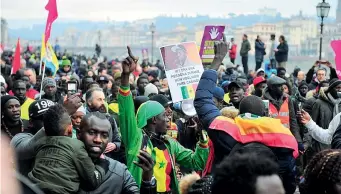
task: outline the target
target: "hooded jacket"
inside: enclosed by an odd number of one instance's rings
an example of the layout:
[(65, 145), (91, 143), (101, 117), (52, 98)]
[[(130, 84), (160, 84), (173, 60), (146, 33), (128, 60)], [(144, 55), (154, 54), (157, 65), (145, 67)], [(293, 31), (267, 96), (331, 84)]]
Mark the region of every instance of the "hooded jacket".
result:
[(284, 96), (283, 95), (282, 100), (278, 101), (273, 98), (272, 97), (269, 92), (268, 88), (265, 88), (263, 93), (263, 97), (265, 100), (269, 100), (269, 102), (275, 106), (278, 111), (281, 107), (286, 98), (289, 98), (288, 101), (289, 108), (290, 130), (295, 137), (298, 142), (301, 143), (302, 143), (302, 138), (299, 132), (300, 132), (299, 125), (298, 125), (296, 116), (294, 103), (292, 99), (287, 96)]

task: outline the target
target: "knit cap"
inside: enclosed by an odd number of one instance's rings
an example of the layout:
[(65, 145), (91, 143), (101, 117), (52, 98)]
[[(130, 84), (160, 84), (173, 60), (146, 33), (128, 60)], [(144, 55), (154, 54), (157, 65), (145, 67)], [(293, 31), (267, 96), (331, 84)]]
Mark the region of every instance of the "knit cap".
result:
[(48, 86), (52, 86), (56, 87), (56, 81), (52, 78), (47, 77), (45, 78), (44, 79), (42, 85), (43, 90)]

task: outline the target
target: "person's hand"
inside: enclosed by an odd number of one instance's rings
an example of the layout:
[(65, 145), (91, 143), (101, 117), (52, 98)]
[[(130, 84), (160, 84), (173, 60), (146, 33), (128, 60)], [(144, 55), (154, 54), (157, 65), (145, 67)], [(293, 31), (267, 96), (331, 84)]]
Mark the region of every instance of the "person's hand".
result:
[(122, 62), (122, 69), (124, 74), (129, 74), (133, 72), (136, 68), (138, 60), (138, 57), (136, 57), (132, 54), (131, 49), (128, 45), (127, 47), (128, 53), (129, 56)]
[(110, 151), (116, 150), (117, 147), (116, 144), (109, 142), (111, 143), (108, 143), (106, 148), (104, 152), (105, 153), (112, 152)]
[(274, 49), (275, 52), (279, 52), (278, 51), (277, 47), (276, 49)]
[(217, 58), (221, 59), (221, 63), (222, 61), (225, 57), (227, 55), (228, 49), (228, 43), (226, 42), (226, 38), (224, 34), (223, 35), (223, 40), (221, 41), (216, 41), (214, 45), (214, 48), (215, 58)]
[(303, 124), (307, 124), (311, 119), (310, 115), (308, 114), (310, 113), (308, 113), (302, 109), (302, 111), (298, 111), (297, 114), (300, 119), (300, 122)]
[(314, 64), (313, 67), (314, 69), (314, 67), (318, 67), (320, 62), (318, 59)]
[(82, 105), (81, 100), (82, 102), (81, 98), (80, 98), (78, 93), (71, 95), (69, 93), (66, 99), (63, 104), (64, 108), (68, 111), (69, 115), (71, 115), (75, 113), (79, 107), (83, 106)]
[(139, 153), (139, 155), (137, 156), (139, 160), (139, 162), (134, 161), (133, 163), (143, 169), (142, 180), (145, 181), (150, 181), (152, 179), (153, 173), (154, 162), (150, 154), (147, 152), (143, 150), (140, 150)]
[(326, 61), (325, 65), (330, 68), (333, 68), (331, 63), (329, 62), (331, 61)]

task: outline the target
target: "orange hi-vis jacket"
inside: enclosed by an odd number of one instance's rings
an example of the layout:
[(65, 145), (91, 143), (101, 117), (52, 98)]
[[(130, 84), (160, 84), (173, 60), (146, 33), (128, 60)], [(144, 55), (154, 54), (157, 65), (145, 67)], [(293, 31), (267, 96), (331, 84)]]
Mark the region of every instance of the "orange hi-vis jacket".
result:
[(286, 99), (281, 106), (279, 111), (277, 111), (277, 109), (270, 101), (269, 106), (269, 113), (270, 117), (275, 118), (280, 120), (281, 122), (285, 127), (290, 129), (290, 125), (289, 108), (289, 102), (287, 97)]
[(244, 119), (240, 117), (236, 117), (235, 120), (221, 116), (217, 116), (211, 124), (209, 128), (213, 130), (218, 130), (223, 131), (231, 136), (237, 141), (244, 144), (254, 142), (258, 142), (270, 147), (287, 148), (293, 150), (293, 155), (296, 159), (299, 155), (298, 150), (298, 144), (295, 138), (289, 129), (283, 126), (280, 120), (267, 117), (261, 117), (254, 119)]

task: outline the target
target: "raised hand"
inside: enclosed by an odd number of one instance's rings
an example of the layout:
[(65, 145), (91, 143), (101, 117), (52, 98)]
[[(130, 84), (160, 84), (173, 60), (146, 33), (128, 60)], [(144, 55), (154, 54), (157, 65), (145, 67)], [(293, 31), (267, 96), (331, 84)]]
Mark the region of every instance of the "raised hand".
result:
[(211, 68), (215, 70), (219, 70), (218, 69), (223, 60), (227, 54), (228, 50), (228, 43), (226, 42), (226, 38), (224, 34), (223, 35), (223, 41), (216, 41), (214, 46), (214, 50), (215, 56), (212, 63)]
[(212, 40), (215, 40), (218, 36), (219, 35), (218, 28), (214, 27), (210, 30), (210, 32), (209, 33)]
[(129, 74), (135, 70), (136, 68), (137, 63), (138, 61), (138, 57), (136, 57), (132, 54), (131, 49), (128, 45), (127, 47), (128, 53), (129, 56), (122, 62), (122, 69), (124, 74)]
[(145, 181), (150, 181), (153, 175), (153, 172), (154, 162), (150, 154), (147, 152), (143, 150), (141, 150), (140, 149), (139, 154), (137, 157), (139, 158), (139, 162), (133, 161), (133, 163), (143, 169), (142, 179)]
[(300, 122), (303, 124), (307, 124), (311, 119), (310, 115), (308, 114), (310, 113), (308, 113), (302, 109), (302, 111), (298, 111), (297, 114), (300, 119)]

